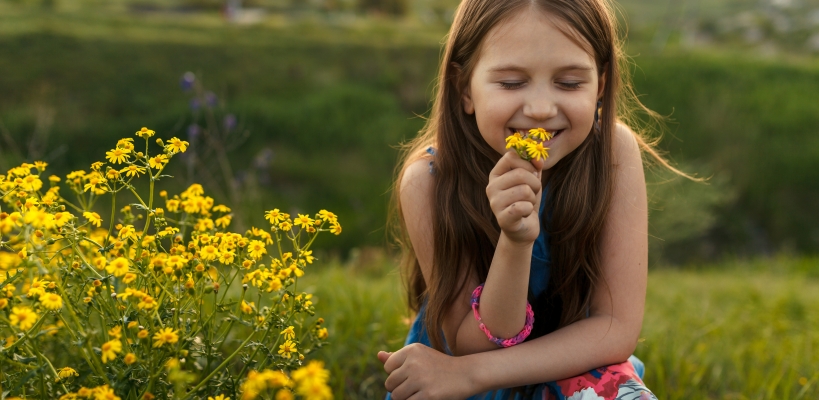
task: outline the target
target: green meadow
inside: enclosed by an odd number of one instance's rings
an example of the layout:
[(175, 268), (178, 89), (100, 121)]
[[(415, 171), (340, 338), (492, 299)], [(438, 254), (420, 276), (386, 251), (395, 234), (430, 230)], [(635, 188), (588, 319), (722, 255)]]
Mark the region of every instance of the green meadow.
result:
[[(205, 161), (225, 153), (231, 172), (218, 163), (185, 161), (169, 172), (186, 182), (200, 181), (219, 202), (226, 202), (237, 212), (236, 227), (264, 226), (263, 211), (276, 207), (292, 213), (328, 209), (337, 213), (345, 231), (339, 237), (322, 237), (315, 247), (320, 260), (303, 278), (330, 330), (331, 344), (314, 355), (330, 367), (336, 399), (383, 399), (385, 374), (375, 352), (401, 348), (412, 317), (405, 308), (400, 276), (391, 260), (384, 228), (398, 145), (412, 138), (424, 124), (446, 27), (380, 17), (347, 20), (324, 15), (295, 18), (274, 14), (255, 26), (226, 25), (215, 13), (129, 13), (125, 2), (63, 2), (50, 12), (23, 1), (0, 3), (0, 171), (33, 159), (48, 161), (50, 172), (63, 175), (97, 160), (119, 140), (146, 125), (165, 138), (176, 136), (189, 141)], [(651, 35), (642, 27), (629, 44), (635, 88), (647, 106), (668, 118), (659, 146), (682, 170), (710, 179), (701, 184), (674, 178), (656, 168), (649, 168), (651, 266), (642, 338), (635, 352), (647, 365), (645, 382), (662, 399), (819, 399), (819, 265), (819, 130), (819, 60), (794, 53), (767, 57), (727, 47), (688, 49), (673, 45), (659, 52), (650, 45)], [(191, 71), (213, 104), (180, 88), (180, 77)], [(226, 134), (215, 150), (196, 135), (206, 128)], [(638, 1), (628, 1), (627, 10), (640, 10)], [(173, 194), (185, 188), (164, 187)]]
[[(655, 269), (650, 271), (643, 331), (635, 355), (646, 363), (645, 383), (661, 399), (816, 399), (819, 395), (819, 316), (815, 308), (819, 301), (819, 275), (816, 271), (817, 258), (783, 258), (704, 265), (691, 270)], [(410, 319), (405, 306), (400, 277), (390, 263), (365, 269), (337, 264), (325, 265), (304, 277), (316, 294), (317, 314), (326, 316), (332, 344), (317, 353), (331, 367), (336, 398), (348, 399), (381, 399), (385, 393), (383, 383), (387, 376), (375, 356), (379, 350), (395, 351), (403, 345)]]

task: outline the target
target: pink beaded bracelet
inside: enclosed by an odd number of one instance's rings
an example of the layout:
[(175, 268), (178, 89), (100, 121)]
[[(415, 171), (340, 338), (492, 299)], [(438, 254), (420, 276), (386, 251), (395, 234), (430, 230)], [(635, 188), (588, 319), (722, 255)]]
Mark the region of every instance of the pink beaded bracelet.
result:
[(488, 329), (482, 321), (481, 317), (478, 311), (480, 297), (484, 284), (481, 284), (473, 291), (471, 299), (471, 305), (474, 316), (479, 323), (479, 327), (486, 335), (489, 340), (501, 347), (510, 347), (523, 342), (528, 337), (532, 330), (534, 321), (534, 314), (531, 306), (527, 301), (526, 314), (526, 318), (524, 328), (514, 337), (507, 339), (503, 339), (492, 336)]

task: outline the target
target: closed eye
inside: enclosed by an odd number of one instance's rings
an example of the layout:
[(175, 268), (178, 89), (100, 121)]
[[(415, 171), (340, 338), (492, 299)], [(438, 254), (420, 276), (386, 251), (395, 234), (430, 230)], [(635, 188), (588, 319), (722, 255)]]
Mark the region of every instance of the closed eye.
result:
[(500, 86), (504, 89), (516, 89), (521, 87), (524, 83), (525, 82), (499, 82)]
[(557, 82), (558, 84), (559, 85), (567, 89), (579, 89), (582, 82)]

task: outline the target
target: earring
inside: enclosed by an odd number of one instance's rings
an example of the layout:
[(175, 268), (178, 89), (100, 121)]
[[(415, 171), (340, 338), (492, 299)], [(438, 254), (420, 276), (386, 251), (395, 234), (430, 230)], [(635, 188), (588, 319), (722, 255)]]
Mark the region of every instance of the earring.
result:
[(599, 118), (599, 114), (602, 107), (602, 100), (598, 100), (596, 104), (594, 119), (594, 124), (595, 128), (600, 129)]

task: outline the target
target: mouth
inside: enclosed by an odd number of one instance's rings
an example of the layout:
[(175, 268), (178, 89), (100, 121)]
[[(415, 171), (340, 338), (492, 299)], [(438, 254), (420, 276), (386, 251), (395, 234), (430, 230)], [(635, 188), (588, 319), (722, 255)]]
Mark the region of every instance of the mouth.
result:
[[(561, 129), (553, 130), (545, 129), (552, 135), (552, 139), (543, 142), (545, 146), (550, 143), (559, 135), (565, 131), (565, 129)], [(518, 133), (524, 137), (529, 131), (528, 127), (527, 129), (509, 128), (509, 132), (508, 136), (515, 135), (513, 134)]]

